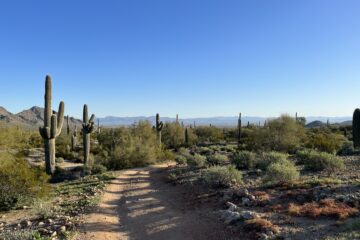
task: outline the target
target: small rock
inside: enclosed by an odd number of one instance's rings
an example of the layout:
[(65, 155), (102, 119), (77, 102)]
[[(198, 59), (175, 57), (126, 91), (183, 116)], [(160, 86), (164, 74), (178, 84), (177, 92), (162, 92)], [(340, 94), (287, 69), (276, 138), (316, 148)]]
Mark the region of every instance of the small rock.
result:
[(52, 219), (47, 219), (47, 221), (50, 225), (51, 224), (54, 222)]
[(250, 201), (255, 201), (256, 199), (256, 197), (255, 196), (250, 194), (248, 197)]
[(32, 224), (32, 222), (28, 220), (23, 220), (20, 224), (22, 225), (20, 226), (26, 227), (30, 227)]
[(65, 232), (66, 230), (66, 226), (61, 226), (59, 229), (60, 232)]
[(53, 237), (57, 236), (57, 232), (55, 231), (51, 233), (51, 237)]
[(40, 227), (44, 226), (46, 224), (43, 222), (39, 222), (38, 225)]
[(21, 207), (25, 210), (26, 209), (30, 209), (28, 208), (30, 207), (26, 206)]
[(220, 211), (220, 212), (222, 216), (221, 216), (224, 221), (225, 224), (230, 224), (235, 222), (236, 221), (241, 219), (241, 217), (239, 213), (238, 212), (234, 212), (229, 210), (224, 210)]
[(247, 197), (249, 195), (249, 191), (245, 188), (244, 189), (240, 189), (234, 193), (239, 197)]
[(268, 240), (269, 238), (269, 236), (267, 234), (263, 233), (261, 235), (260, 233), (259, 240)]
[(251, 203), (250, 199), (249, 199), (245, 197), (242, 198), (242, 203), (240, 203), (244, 206), (250, 206), (251, 204)]
[(241, 214), (240, 215), (242, 219), (247, 220), (253, 219), (255, 218), (259, 218), (259, 216), (256, 212), (248, 211), (243, 211), (239, 213)]
[(234, 204), (230, 202), (227, 202), (226, 205), (228, 206), (228, 210), (233, 211), (237, 211), (238, 209), (238, 207)]

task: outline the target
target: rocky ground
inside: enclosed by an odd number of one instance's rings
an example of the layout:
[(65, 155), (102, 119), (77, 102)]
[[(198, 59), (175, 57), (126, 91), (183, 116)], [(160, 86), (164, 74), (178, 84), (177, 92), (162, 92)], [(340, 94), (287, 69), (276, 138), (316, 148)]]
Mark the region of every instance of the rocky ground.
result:
[(217, 215), (229, 228), (241, 235), (246, 234), (241, 239), (360, 239), (360, 216), (359, 212), (360, 202), (360, 156), (343, 157), (346, 166), (345, 170), (332, 175), (323, 172), (316, 174), (308, 172), (302, 172), (302, 179), (294, 184), (290, 185), (264, 186), (260, 180), (264, 173), (259, 170), (243, 172), (244, 186), (234, 186), (228, 189), (214, 189), (201, 182), (201, 171), (197, 169), (190, 169), (184, 166), (179, 166), (169, 171), (170, 181), (176, 185), (184, 185), (189, 187), (192, 195), (203, 194), (202, 202), (218, 202), (220, 205), (214, 205), (213, 213)]

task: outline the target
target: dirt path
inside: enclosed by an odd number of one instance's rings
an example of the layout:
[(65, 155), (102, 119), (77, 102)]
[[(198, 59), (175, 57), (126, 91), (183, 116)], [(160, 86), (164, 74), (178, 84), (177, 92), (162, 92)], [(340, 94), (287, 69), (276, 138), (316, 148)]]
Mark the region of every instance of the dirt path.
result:
[(118, 177), (108, 186), (106, 191), (102, 198), (101, 203), (96, 212), (85, 217), (86, 221), (77, 239), (82, 240), (101, 239), (105, 240), (122, 239), (157, 239), (166, 240), (170, 239), (175, 240), (208, 239), (232, 239), (223, 232), (224, 227), (212, 218), (207, 216), (208, 214), (201, 210), (193, 209), (185, 209), (189, 204), (183, 203), (182, 193), (177, 192), (175, 187), (164, 182), (164, 169), (168, 167), (167, 165), (159, 165), (153, 167), (121, 171)]

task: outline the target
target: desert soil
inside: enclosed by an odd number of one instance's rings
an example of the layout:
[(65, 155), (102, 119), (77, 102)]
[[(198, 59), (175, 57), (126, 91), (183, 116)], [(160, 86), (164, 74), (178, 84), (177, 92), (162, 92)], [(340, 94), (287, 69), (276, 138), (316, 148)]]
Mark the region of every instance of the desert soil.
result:
[(175, 240), (208, 239), (235, 239), (229, 231), (216, 217), (207, 207), (195, 206), (186, 201), (186, 189), (181, 190), (168, 184), (165, 179), (166, 169), (171, 166), (167, 164), (163, 164), (150, 167), (120, 171), (116, 179), (109, 184), (101, 200), (98, 208), (92, 213), (84, 217), (85, 221), (76, 239), (81, 240), (101, 239), (105, 240), (124, 239), (153, 239), (166, 240), (170, 239)]

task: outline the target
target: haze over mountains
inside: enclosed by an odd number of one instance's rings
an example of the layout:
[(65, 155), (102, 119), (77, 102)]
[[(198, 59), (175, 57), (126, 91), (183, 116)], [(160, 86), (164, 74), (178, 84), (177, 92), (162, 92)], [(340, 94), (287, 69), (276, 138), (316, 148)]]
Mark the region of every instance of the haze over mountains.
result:
[[(3, 107), (0, 106), (0, 121), (15, 125), (22, 125), (28, 127), (37, 127), (43, 125), (44, 117), (44, 109), (36, 106), (18, 113), (14, 114), (8, 111)], [(231, 117), (224, 117), (218, 116), (220, 117), (194, 118), (179, 118), (179, 121), (188, 126), (193, 125), (195, 121), (196, 126), (207, 125), (230, 127), (237, 125), (238, 118), (237, 116)], [(98, 118), (100, 125), (108, 127), (115, 126), (127, 126), (140, 121), (150, 121), (153, 125), (155, 122), (155, 116), (145, 117), (147, 116), (127, 117), (120, 117), (108, 116), (110, 117)], [(338, 123), (342, 125), (351, 125), (352, 117), (324, 117), (320, 116), (318, 117), (306, 117), (307, 123), (310, 127), (315, 126), (319, 126), (323, 123), (326, 123), (328, 119), (330, 123)], [(265, 121), (270, 118), (251, 116), (242, 116), (242, 124), (246, 126), (248, 122), (251, 124), (263, 125)], [(77, 125), (81, 126), (81, 120), (70, 117), (70, 125), (73, 126)], [(176, 120), (176, 118), (165, 117), (161, 117), (162, 122), (172, 122)]]

